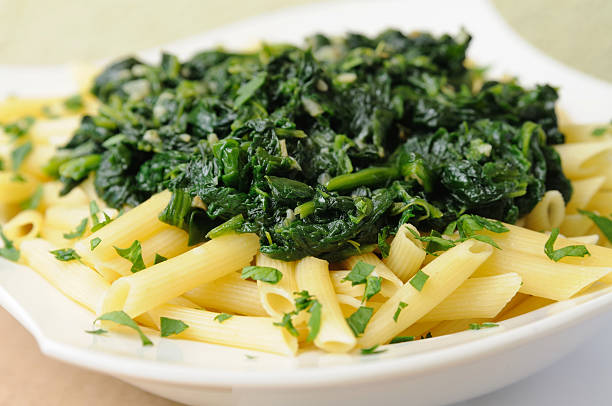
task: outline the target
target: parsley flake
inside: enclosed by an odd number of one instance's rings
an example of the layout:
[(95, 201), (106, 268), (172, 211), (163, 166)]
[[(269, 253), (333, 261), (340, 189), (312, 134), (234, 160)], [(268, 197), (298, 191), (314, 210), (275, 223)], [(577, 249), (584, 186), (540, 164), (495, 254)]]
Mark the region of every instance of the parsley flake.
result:
[(123, 311), (115, 311), (107, 313), (100, 316), (94, 320), (94, 324), (98, 321), (111, 321), (116, 323), (122, 325), (126, 326), (136, 331), (140, 337), (143, 346), (153, 345), (149, 338), (144, 334), (138, 324)]
[(180, 320), (170, 318), (162, 317), (160, 319), (160, 332), (162, 337), (167, 337), (171, 335), (175, 335), (180, 333), (189, 327), (187, 324)]
[(33, 194), (27, 199), (20, 204), (21, 208), (24, 210), (36, 210), (40, 204), (43, 194), (43, 189), (41, 185), (39, 185)]
[(382, 277), (368, 276), (366, 279), (366, 284), (363, 297), (362, 302), (364, 302), (368, 300), (375, 295), (381, 291), (382, 281)]
[(559, 228), (553, 228), (549, 237), (545, 244), (544, 251), (549, 258), (556, 262), (557, 262), (564, 257), (569, 256), (579, 257), (583, 257), (590, 254), (586, 247), (583, 245), (573, 245), (554, 250), (554, 244), (559, 234)]
[(20, 251), (16, 249), (12, 241), (7, 238), (3, 232), (0, 226), (0, 237), (2, 240), (4, 245), (0, 250), (0, 256), (1, 256), (11, 261), (16, 262), (19, 260), (20, 255)]
[(63, 236), (66, 239), (72, 239), (80, 237), (85, 233), (86, 227), (88, 223), (88, 219), (84, 217), (74, 231), (68, 233), (64, 233)]
[(363, 333), (373, 314), (374, 308), (362, 306), (353, 313), (353, 314), (346, 319), (349, 326), (353, 332), (356, 338)]
[(108, 331), (104, 329), (98, 328), (99, 329), (91, 330), (85, 330), (85, 334), (86, 333), (94, 335), (100, 335), (108, 333)]
[(247, 266), (242, 269), (241, 278), (244, 279), (250, 279), (264, 282), (272, 284), (276, 284), (282, 279), (283, 275), (280, 271), (275, 268), (271, 267), (259, 266)]
[(428, 280), (429, 276), (421, 270), (419, 270), (410, 280), (409, 282), (416, 290), (421, 291), (427, 280)]
[(81, 257), (77, 254), (75, 250), (71, 248), (66, 248), (62, 249), (58, 249), (49, 252), (54, 255), (57, 260), (64, 261), (79, 260)]
[(222, 323), (226, 320), (232, 317), (232, 315), (225, 313), (220, 313), (214, 317), (214, 320), (220, 322), (218, 323)]
[(396, 323), (402, 310), (406, 307), (407, 307), (407, 303), (400, 301), (398, 304), (398, 306), (394, 314), (393, 319)]
[(132, 263), (131, 272), (135, 273), (146, 268), (142, 256), (142, 249), (139, 241), (135, 240), (130, 247), (122, 249), (114, 246), (114, 248), (118, 255), (126, 259)]
[(392, 344), (407, 342), (416, 340), (414, 336), (396, 336), (389, 342)]
[(363, 261), (359, 260), (353, 267), (351, 271), (341, 281), (351, 281), (352, 285), (353, 286), (366, 283), (367, 281), (367, 277), (372, 273), (375, 268), (376, 267)]
[(154, 261), (154, 265), (158, 264), (167, 260), (168, 258), (165, 257), (157, 253), (155, 255)]
[(361, 349), (361, 354), (364, 355), (370, 355), (382, 353), (387, 351), (386, 349), (384, 350), (377, 350), (379, 346), (378, 344), (372, 347), (363, 349)]
[(490, 322), (484, 322), (482, 323), (470, 323), (469, 325), (469, 329), (473, 330), (477, 330), (486, 328), (490, 328), (499, 326), (498, 324)]
[(102, 240), (98, 237), (96, 237), (90, 240), (90, 251), (92, 251), (100, 244)]
[(17, 172), (25, 158), (31, 153), (33, 147), (31, 142), (29, 141), (14, 149), (11, 153), (12, 171)]

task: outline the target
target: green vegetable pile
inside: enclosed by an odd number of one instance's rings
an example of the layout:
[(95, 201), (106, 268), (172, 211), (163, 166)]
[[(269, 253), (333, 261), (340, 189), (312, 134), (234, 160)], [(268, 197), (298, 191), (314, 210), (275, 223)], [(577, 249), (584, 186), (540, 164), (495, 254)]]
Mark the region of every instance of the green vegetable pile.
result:
[(465, 212), (512, 223), (532, 209), (548, 189), (559, 190), (568, 201), (572, 187), (561, 171), (560, 158), (551, 146), (563, 142), (554, 110), (558, 92), (548, 84), (526, 89), (513, 82), (488, 81), (475, 86), (480, 72), (464, 67), (469, 35), (434, 37), (428, 34), (406, 35), (390, 29), (373, 38), (353, 33), (339, 39), (318, 35), (307, 39), (307, 49), (288, 45), (266, 45), (253, 53), (235, 53), (217, 50), (203, 52), (182, 63), (174, 55), (164, 54), (159, 65), (149, 65), (131, 57), (113, 64), (97, 77), (92, 92), (102, 103), (97, 116), (86, 116), (72, 139), (46, 167), (47, 172), (62, 180), (65, 194), (94, 171), (96, 192), (112, 207), (135, 206), (160, 190), (173, 189), (174, 197), (160, 219), (188, 230), (192, 244), (230, 230), (257, 233), (261, 238), (261, 251), (275, 258), (294, 260), (309, 255), (334, 260), (385, 245), (385, 240), (401, 223), (411, 222), (424, 231), (443, 230)]

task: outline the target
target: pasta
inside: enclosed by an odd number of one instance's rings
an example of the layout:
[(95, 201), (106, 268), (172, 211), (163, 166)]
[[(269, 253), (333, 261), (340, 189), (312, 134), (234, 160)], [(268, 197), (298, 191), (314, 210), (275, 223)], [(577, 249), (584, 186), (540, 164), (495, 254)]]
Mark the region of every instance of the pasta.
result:
[[(433, 79), (423, 89), (416, 77), (399, 88), (386, 77), (401, 75), (406, 64), (393, 64), (394, 49), (382, 42), (368, 54), (384, 69), (398, 69), (393, 75), (372, 76), (370, 71), (353, 74), (354, 52), (341, 41), (334, 45), (333, 70), (322, 47), (303, 60), (313, 63), (318, 76), (312, 86), (302, 83), (303, 66), (292, 59), (306, 50), (277, 59), (273, 46), (262, 55), (237, 53), (230, 66), (210, 60), (211, 83), (199, 83), (201, 62), (183, 64), (167, 55), (163, 66), (150, 69), (129, 61), (120, 75), (109, 75), (107, 85), (77, 95), (73, 106), (61, 99), (0, 101), (0, 256), (26, 264), (66, 296), (91, 311), (107, 327), (114, 328), (112, 314), (159, 331), (160, 335), (294, 357), (301, 349), (340, 353), (359, 351), (369, 355), (378, 346), (496, 326), (506, 320), (612, 283), (612, 255), (609, 222), (612, 211), (612, 126), (563, 123), (559, 131), (541, 123), (556, 123), (552, 104), (516, 85), (508, 93), (501, 82), (493, 88), (437, 65), (447, 51), (432, 38), (427, 39), (441, 55), (414, 54), (433, 64)], [(441, 127), (423, 119), (420, 105), (404, 112), (408, 95), (418, 97), (440, 123), (463, 121), (462, 125)], [(516, 95), (534, 116), (526, 122), (505, 93)], [(451, 109), (439, 109), (436, 97), (442, 89)], [(500, 117), (483, 112), (480, 101), (487, 100), (493, 111), (505, 111)], [(463, 96), (475, 114), (451, 104)], [(268, 75), (270, 59), (279, 64), (274, 75)], [(378, 99), (392, 99), (392, 105), (379, 109)], [(380, 80), (382, 94), (367, 93)], [(300, 73), (288, 82), (286, 72)]]

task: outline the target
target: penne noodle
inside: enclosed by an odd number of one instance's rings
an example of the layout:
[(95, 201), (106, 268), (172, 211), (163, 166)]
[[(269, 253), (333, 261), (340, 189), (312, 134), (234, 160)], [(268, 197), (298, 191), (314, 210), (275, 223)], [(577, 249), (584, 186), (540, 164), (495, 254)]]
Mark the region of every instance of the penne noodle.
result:
[(457, 320), (444, 321), (438, 324), (430, 330), (432, 337), (437, 337), (460, 332), (465, 331), (470, 329), (470, 324), (478, 324), (491, 321), (491, 318), (471, 318), (467, 319)]
[[(384, 303), (368, 324), (363, 335), (358, 341), (359, 348), (368, 348), (378, 344), (386, 343), (431, 311), (462, 284), (492, 253), (492, 249), (490, 245), (473, 240), (468, 240), (450, 249), (431, 262), (421, 270), (428, 278), (420, 291), (408, 282)], [(400, 302), (404, 303), (405, 308), (400, 309)]]
[(474, 276), (486, 276), (503, 274), (509, 272), (516, 272), (522, 279), (522, 284), (519, 291), (523, 293), (543, 297), (554, 300), (561, 300), (569, 298), (584, 288), (599, 280), (612, 271), (612, 267), (589, 266), (573, 265), (554, 261), (546, 257), (526, 255), (502, 249), (495, 250), (488, 260), (483, 263)]
[(519, 292), (513, 297), (499, 313), (495, 318), (494, 321), (496, 322), (502, 320), (502, 319), (508, 312), (530, 296)]
[(576, 180), (571, 182), (573, 190), (572, 196), (565, 209), (567, 214), (577, 213), (577, 209), (583, 209), (587, 207), (595, 195), (601, 188), (606, 178), (603, 176), (598, 176), (596, 177), (588, 178), (580, 180)]
[(90, 201), (87, 196), (79, 186), (73, 189), (67, 194), (63, 196), (59, 196), (63, 187), (61, 183), (56, 181), (52, 182), (47, 182), (42, 185), (43, 189), (43, 193), (41, 199), (38, 209), (43, 211), (52, 206), (64, 206), (68, 207), (81, 206), (86, 206)]
[(261, 303), (267, 314), (275, 319), (281, 319), (285, 314), (295, 310), (294, 297), (293, 293), (297, 291), (297, 283), (295, 279), (295, 262), (287, 262), (271, 258), (262, 253), (258, 253), (256, 257), (256, 265), (260, 266), (276, 268), (283, 276), (278, 283), (272, 284), (260, 281), (257, 281), (258, 290)]
[(411, 277), (415, 274), (422, 264), (426, 254), (421, 243), (408, 229), (412, 230), (418, 234), (418, 232), (414, 226), (410, 224), (404, 224), (399, 229), (392, 241), (390, 247), (389, 256), (383, 260), (384, 264), (396, 274), (402, 282), (406, 282)]
[[(117, 257), (115, 246), (123, 248), (130, 246), (134, 240), (142, 241), (165, 229), (173, 227), (158, 220), (159, 213), (166, 207), (170, 199), (171, 194), (169, 191), (165, 191), (151, 197), (151, 198), (127, 212), (115, 220), (100, 229), (75, 245), (77, 251), (85, 261), (92, 263), (108, 261)], [(90, 241), (95, 238), (102, 240), (93, 252), (90, 249)]]
[(203, 308), (233, 314), (239, 314), (247, 316), (267, 316), (268, 314), (265, 309), (260, 300), (260, 293), (255, 282), (241, 279), (239, 272), (232, 272), (226, 276), (207, 283), (184, 293), (183, 296)]
[(0, 171), (0, 204), (4, 204), (21, 203), (30, 197), (35, 191), (38, 185), (37, 181), (30, 175), (23, 173), (17, 174), (6, 171)]
[(580, 214), (569, 214), (565, 216), (564, 220), (559, 228), (562, 234), (568, 237), (573, 237), (588, 234), (590, 229), (593, 224), (591, 220), (587, 217)]
[(566, 176), (571, 179), (580, 179), (593, 176), (599, 173), (604, 173), (603, 168), (608, 165), (612, 156), (612, 140), (607, 140), (595, 143), (589, 142), (555, 145), (555, 149), (559, 154), (561, 158), (562, 168)]
[(189, 339), (199, 341), (273, 353), (283, 355), (293, 356), (297, 353), (298, 345), (298, 340), (285, 329), (274, 325), (271, 317), (259, 317), (233, 316), (221, 322), (214, 319), (219, 314), (202, 310), (198, 310), (176, 305), (163, 305), (148, 312), (155, 322), (159, 323), (159, 318), (164, 317), (183, 321), (188, 327), (182, 332), (172, 337)]
[(515, 273), (508, 273), (494, 276), (474, 278), (467, 279), (463, 284), (431, 311), (419, 320), (419, 322), (435, 321), (456, 320), (474, 318), (493, 318), (499, 314), (505, 306), (517, 293), (521, 285), (521, 277)]
[(18, 204), (0, 203), (0, 223), (4, 223), (8, 221), (12, 218), (14, 217), (20, 212), (21, 208)]
[(254, 234), (230, 234), (213, 239), (180, 255), (157, 264), (131, 275), (122, 277), (113, 282), (105, 297), (103, 308), (103, 312), (122, 310), (132, 317), (137, 316), (193, 289), (224, 276), (249, 264), (259, 248), (259, 238)]
[[(384, 262), (379, 259), (374, 253), (368, 253), (350, 257), (342, 262), (346, 269), (352, 269), (360, 260), (375, 267), (370, 275), (373, 276), (382, 278), (381, 287), (381, 294), (386, 297), (392, 296), (398, 288), (400, 288), (403, 284), (402, 280), (396, 276), (394, 272), (386, 266)], [(365, 286), (361, 286), (362, 292)], [(336, 283), (334, 278), (333, 282)], [(360, 293), (362, 296), (363, 292)]]
[(554, 189), (545, 193), (542, 199), (526, 217), (525, 216), (526, 227), (533, 230), (542, 231), (549, 231), (556, 227), (559, 227), (563, 221), (565, 214), (565, 204), (562, 194)]
[(344, 317), (330, 278), (327, 261), (322, 260), (312, 257), (306, 257), (297, 262), (296, 268), (296, 280), (299, 291), (306, 290), (318, 300), (321, 305), (321, 316), (320, 329), (314, 341), (314, 343), (317, 347), (329, 352), (339, 353), (348, 352), (355, 346), (356, 342), (355, 336), (346, 321)]
[(600, 191), (595, 194), (586, 207), (587, 210), (597, 212), (603, 215), (608, 214), (612, 214), (612, 190), (607, 190), (603, 191)]
[(3, 226), (3, 231), (9, 240), (12, 240), (16, 246), (20, 246), (23, 241), (36, 238), (38, 235), (43, 222), (43, 218), (41, 214), (34, 210), (26, 210), (21, 212), (14, 217)]
[[(605, 124), (578, 124), (568, 123), (560, 126), (560, 131), (565, 135), (566, 143), (600, 142), (612, 138), (612, 131), (607, 123)], [(592, 135), (594, 131), (601, 128), (608, 129), (604, 134), (597, 136)]]
[(57, 259), (49, 252), (58, 248), (43, 239), (34, 239), (23, 242), (20, 247), (22, 255), (28, 265), (64, 294), (95, 313), (99, 312), (104, 296), (110, 285), (105, 281), (94, 271), (90, 268), (77, 261), (62, 262)]
[(503, 321), (538, 309), (542, 307), (546, 306), (555, 302), (554, 300), (549, 299), (536, 296), (528, 296), (515, 306), (511, 309), (510, 309), (498, 318), (497, 321)]
[(598, 243), (600, 236), (597, 234), (591, 234), (587, 235), (584, 235), (567, 238), (570, 240), (575, 243), (582, 244), (589, 244), (593, 245)]

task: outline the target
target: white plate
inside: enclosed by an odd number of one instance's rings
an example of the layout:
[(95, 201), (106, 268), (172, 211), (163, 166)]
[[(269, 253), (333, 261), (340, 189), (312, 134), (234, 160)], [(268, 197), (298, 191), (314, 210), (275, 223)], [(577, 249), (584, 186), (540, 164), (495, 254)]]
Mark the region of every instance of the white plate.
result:
[[(390, 346), (385, 353), (370, 356), (336, 355), (308, 352), (293, 359), (181, 340), (154, 339), (155, 346), (143, 348), (134, 336), (114, 333), (107, 336), (92, 336), (82, 332), (91, 327), (92, 315), (62, 295), (34, 272), (2, 260), (0, 264), (0, 303), (34, 335), (45, 354), (81, 366), (113, 375), (153, 393), (189, 404), (223, 405), (236, 404), (263, 405), (337, 405), (346, 403), (371, 404), (384, 399), (385, 404), (442, 404), (465, 399), (495, 390), (523, 378), (566, 354), (603, 324), (605, 312), (612, 308), (612, 288), (603, 288), (579, 299), (558, 303), (503, 323), (500, 327)], [(163, 47), (184, 57), (200, 49), (222, 44), (235, 48), (252, 45), (256, 39), (298, 42), (305, 36), (316, 31), (339, 34), (351, 30), (372, 34), (390, 26), (407, 31), (418, 29), (437, 33), (458, 31), (462, 25), (475, 36), (469, 54), (472, 59), (492, 67), (491, 74), (497, 76), (505, 73), (519, 76), (525, 84), (548, 82), (561, 87), (561, 105), (575, 120), (587, 122), (608, 120), (612, 86), (570, 69), (539, 53), (514, 34), (487, 3), (473, 0), (460, 2), (343, 2), (294, 8), (252, 19)], [(75, 88), (66, 65), (42, 68), (20, 67), (0, 67), (0, 97), (11, 93), (23, 95), (70, 93)], [(151, 60), (160, 50), (145, 51), (142, 56)]]

